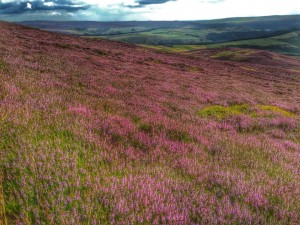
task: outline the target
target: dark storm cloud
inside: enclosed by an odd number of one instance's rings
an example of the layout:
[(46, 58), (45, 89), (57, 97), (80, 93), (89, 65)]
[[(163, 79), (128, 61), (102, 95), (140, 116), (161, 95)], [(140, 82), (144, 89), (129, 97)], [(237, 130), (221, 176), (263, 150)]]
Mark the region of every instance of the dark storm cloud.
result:
[(133, 8), (139, 8), (147, 6), (147, 5), (162, 4), (172, 1), (177, 1), (175, 0), (136, 0), (135, 3), (136, 1), (137, 5), (128, 6), (128, 7)]
[(79, 3), (81, 4), (76, 3), (71, 0), (49, 0), (41, 1), (43, 0), (25, 1), (18, 1), (6, 3), (4, 3), (0, 0), (0, 14), (21, 14), (26, 12), (41, 11), (48, 11), (63, 10), (69, 12), (75, 12), (79, 10), (84, 10), (89, 9), (90, 5), (83, 3)]

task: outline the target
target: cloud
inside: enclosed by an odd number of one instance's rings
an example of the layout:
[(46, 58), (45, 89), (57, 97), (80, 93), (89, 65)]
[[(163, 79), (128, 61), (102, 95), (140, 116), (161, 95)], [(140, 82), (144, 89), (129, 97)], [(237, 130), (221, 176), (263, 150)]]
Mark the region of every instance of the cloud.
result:
[(137, 8), (144, 7), (149, 5), (153, 5), (162, 4), (173, 1), (177, 1), (175, 0), (136, 0), (135, 3), (136, 4), (126, 6), (132, 8)]
[(225, 1), (227, 0), (202, 0), (201, 3), (220, 3)]
[(28, 2), (26, 8), (28, 9), (32, 9), (32, 5), (29, 3)]
[(0, 0), (0, 20), (16, 21), (29, 20), (72, 20), (107, 21), (134, 20), (192, 20), (211, 19), (231, 17), (259, 16), (276, 15), (300, 14), (300, 0), (209, 0)]
[(90, 6), (89, 4), (72, 0), (32, 0), (28, 1), (21, 0), (17, 1), (0, 1), (0, 14), (20, 14), (31, 11), (55, 11), (62, 10), (68, 12), (75, 12), (79, 10), (87, 10)]

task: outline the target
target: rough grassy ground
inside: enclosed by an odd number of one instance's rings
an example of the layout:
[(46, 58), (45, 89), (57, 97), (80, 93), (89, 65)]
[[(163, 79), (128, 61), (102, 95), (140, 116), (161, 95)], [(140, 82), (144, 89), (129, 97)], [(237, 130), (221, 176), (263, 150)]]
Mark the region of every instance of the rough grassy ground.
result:
[(300, 74), (297, 62), (288, 57), (293, 63), (286, 66), (274, 66), (271, 59), (266, 65), (242, 62), (219, 61), (203, 55), (187, 56), (157, 52), (139, 47), (115, 42), (90, 40), (54, 34), (0, 22), (0, 157), (5, 213), (8, 224), (300, 224), (300, 212), (300, 129), (299, 122), (300, 100)]

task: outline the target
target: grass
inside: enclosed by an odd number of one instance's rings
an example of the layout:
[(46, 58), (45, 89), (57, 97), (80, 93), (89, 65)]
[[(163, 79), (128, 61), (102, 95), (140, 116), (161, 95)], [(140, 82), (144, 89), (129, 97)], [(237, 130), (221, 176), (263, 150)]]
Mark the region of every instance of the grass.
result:
[(3, 225), (7, 225), (6, 210), (6, 205), (4, 201), (4, 197), (3, 184), (3, 172), (1, 167), (0, 170), (0, 224)]
[(161, 45), (150, 45), (140, 44), (140, 46), (149, 48), (158, 50), (168, 52), (183, 53), (187, 52), (186, 53), (190, 51), (202, 49), (206, 49), (206, 46), (200, 45), (173, 45), (169, 46)]
[(211, 58), (216, 59), (224, 60), (235, 61), (239, 62), (248, 60), (251, 55), (253, 52), (254, 51), (246, 50), (240, 50), (238, 51), (224, 51), (217, 53), (216, 54), (211, 56)]
[(277, 113), (287, 117), (293, 117), (297, 116), (295, 114), (281, 108), (277, 106), (267, 105), (258, 105), (258, 108), (262, 109), (261, 110), (273, 113)]
[(236, 115), (249, 113), (250, 109), (249, 105), (244, 104), (242, 105), (237, 105), (225, 106), (217, 105), (209, 106), (201, 110), (197, 113), (198, 116), (203, 117), (213, 117), (219, 119), (223, 119), (230, 116)]
[[(169, 46), (165, 45), (141, 45), (143, 46), (160, 50), (170, 52), (178, 52), (185, 53), (203, 49), (226, 48), (234, 47), (239, 48), (243, 48), (250, 49), (248, 48), (263, 50), (268, 50), (289, 55), (295, 56), (299, 56), (300, 43), (294, 40), (298, 40), (299, 32), (295, 31), (296, 32), (291, 32), (284, 35), (281, 35), (268, 38), (264, 38), (244, 40), (234, 41), (219, 43), (205, 44), (199, 44), (197, 45), (193, 44), (173, 45)], [(241, 61), (247, 60), (250, 54), (244, 54), (243, 52), (237, 53), (230, 51), (224, 51), (211, 57), (213, 58), (226, 60)]]
[(9, 72), (9, 64), (2, 60), (1, 59), (0, 57), (0, 73), (1, 71), (6, 73)]
[(190, 135), (189, 133), (183, 131), (177, 130), (168, 130), (167, 132), (167, 136), (170, 140), (175, 141), (181, 141), (187, 143), (193, 141), (193, 139)]
[(144, 124), (140, 124), (139, 126), (139, 130), (146, 133), (151, 133), (153, 131), (153, 127), (151, 125), (143, 123)]
[(236, 47), (243, 48), (251, 48), (256, 49), (269, 50), (277, 52), (291, 55), (295, 56), (299, 55), (299, 53), (300, 43), (293, 43), (289, 41), (289, 36), (285, 37), (280, 35), (281, 36), (276, 36), (268, 38), (263, 38), (246, 40), (234, 41), (231, 42), (214, 44), (206, 45), (206, 47), (211, 48)]
[[(270, 105), (257, 105), (256, 107), (264, 112), (262, 114), (258, 114), (255, 110), (256, 109), (251, 109), (249, 105), (245, 104), (240, 104), (242, 105), (234, 105), (226, 106), (216, 105), (208, 106), (198, 112), (197, 115), (201, 117), (210, 117), (215, 118), (220, 120), (231, 116), (244, 114), (242, 115), (248, 115), (255, 118), (256, 117), (260, 116), (277, 115), (281, 115), (285, 117), (292, 117), (292, 118), (296, 116), (296, 114), (290, 112), (279, 107)], [(265, 114), (266, 111), (269, 114)]]

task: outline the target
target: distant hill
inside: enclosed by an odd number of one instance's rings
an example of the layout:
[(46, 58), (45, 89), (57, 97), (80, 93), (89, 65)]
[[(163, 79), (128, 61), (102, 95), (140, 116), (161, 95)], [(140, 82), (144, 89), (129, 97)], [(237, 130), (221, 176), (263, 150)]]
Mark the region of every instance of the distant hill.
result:
[[(84, 38), (44, 31), (0, 21), (0, 224), (55, 224), (74, 225), (105, 224), (184, 224), (300, 224), (300, 163), (300, 59), (263, 50), (228, 48), (195, 50), (182, 54), (164, 52), (116, 41)], [(294, 35), (289, 36), (292, 44)]]
[[(64, 22), (36, 21), (22, 22), (22, 24), (46, 30), (74, 35), (98, 38), (104, 38), (127, 42), (127, 43), (166, 47), (172, 47), (175, 45), (202, 45), (213, 48), (213, 44), (219, 44), (218, 47), (222, 45), (270, 50), (292, 55), (300, 56), (299, 32), (300, 28), (300, 15), (293, 15), (291, 16), (279, 16), (244, 18), (235, 18), (205, 21), (140, 21), (118, 22)], [(296, 36), (290, 37), (286, 37), (293, 32)], [(277, 37), (282, 35), (286, 36), (278, 40)], [(226, 42), (234, 42), (228, 44)]]

